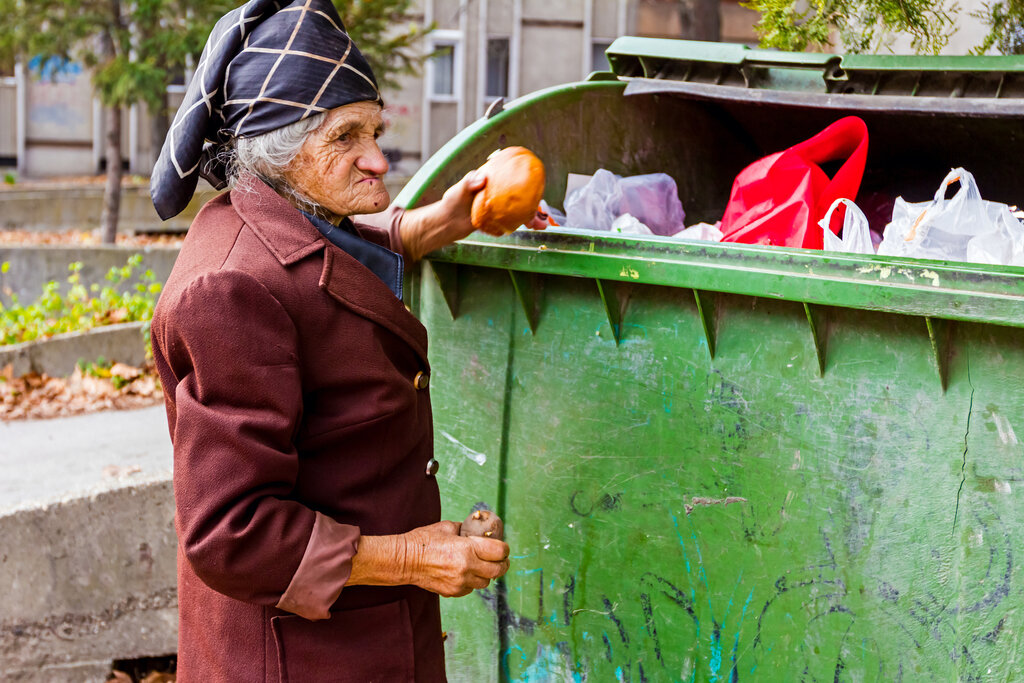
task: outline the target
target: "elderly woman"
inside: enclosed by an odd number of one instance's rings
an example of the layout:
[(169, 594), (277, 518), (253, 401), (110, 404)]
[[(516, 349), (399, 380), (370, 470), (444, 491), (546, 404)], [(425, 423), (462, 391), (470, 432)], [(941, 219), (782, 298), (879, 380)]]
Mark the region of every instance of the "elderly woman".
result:
[(403, 264), (470, 233), (470, 201), (487, 179), (468, 177), (448, 190), (440, 202), (417, 210), (388, 209), (377, 229), (349, 217), (383, 211), (390, 201), (381, 178), (389, 167), (376, 142), (383, 128), (381, 100), (373, 75), (328, 0), (252, 1), (223, 17), (214, 30), (154, 172), (151, 193), (164, 219), (181, 211), (193, 195), (198, 174), (233, 188), (205, 206), (192, 225), (151, 325), (154, 355), (166, 395), (168, 422), (174, 446), (180, 625), (179, 681), (444, 681), (445, 675), (438, 596), (463, 596), (507, 571), (509, 546), (496, 539), (459, 536), (459, 524), (441, 519), (433, 449), (426, 332), (401, 302)]

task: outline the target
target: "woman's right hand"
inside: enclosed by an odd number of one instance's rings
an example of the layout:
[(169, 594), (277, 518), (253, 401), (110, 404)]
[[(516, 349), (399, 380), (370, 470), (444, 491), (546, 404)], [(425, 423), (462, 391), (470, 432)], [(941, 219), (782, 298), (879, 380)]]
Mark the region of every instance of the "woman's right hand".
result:
[(405, 542), (407, 582), (446, 597), (457, 597), (466, 595), (476, 589), (486, 588), (492, 580), (505, 575), (509, 566), (509, 545), (497, 539), (476, 536), (464, 537), (459, 535), (461, 524), (450, 521), (442, 521), (431, 525), (418, 528), (401, 535)]

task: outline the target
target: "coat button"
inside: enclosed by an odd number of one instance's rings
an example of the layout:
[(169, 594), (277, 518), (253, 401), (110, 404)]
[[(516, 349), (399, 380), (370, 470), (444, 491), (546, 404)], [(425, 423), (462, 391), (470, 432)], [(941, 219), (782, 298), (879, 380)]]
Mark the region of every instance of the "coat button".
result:
[(429, 384), (430, 377), (428, 373), (421, 371), (416, 374), (413, 382), (414, 386), (417, 390), (422, 390), (427, 388)]
[(428, 462), (426, 468), (426, 476), (435, 476), (439, 469), (439, 462), (435, 458), (431, 458)]

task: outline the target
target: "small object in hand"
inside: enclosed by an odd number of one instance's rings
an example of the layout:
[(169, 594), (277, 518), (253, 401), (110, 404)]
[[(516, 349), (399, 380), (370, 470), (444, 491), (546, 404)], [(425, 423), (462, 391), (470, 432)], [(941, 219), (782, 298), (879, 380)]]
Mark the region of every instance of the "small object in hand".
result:
[(523, 147), (513, 146), (496, 151), (478, 170), (487, 176), (487, 184), (474, 196), (471, 212), (471, 221), (474, 229), (487, 228), (505, 233), (513, 232), (521, 225), (529, 224), (535, 216), (545, 188), (545, 173), (543, 163), (529, 150)]
[(488, 510), (476, 510), (470, 514), (462, 524), (460, 534), (462, 536), (482, 536), (499, 540), (503, 540), (503, 522), (497, 515)]

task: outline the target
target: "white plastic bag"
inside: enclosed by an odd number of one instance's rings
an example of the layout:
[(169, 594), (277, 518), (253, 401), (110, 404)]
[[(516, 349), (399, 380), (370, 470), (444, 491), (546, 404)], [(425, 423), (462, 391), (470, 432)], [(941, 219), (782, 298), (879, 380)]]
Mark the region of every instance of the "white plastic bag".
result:
[[(844, 198), (835, 200), (824, 217), (817, 223), (823, 230), (823, 251), (867, 254), (875, 254), (871, 238), (868, 220), (863, 212), (854, 202)], [(846, 206), (843, 223), (842, 238), (838, 237), (830, 228), (834, 211), (842, 205)]]
[(674, 238), (690, 241), (698, 241), (721, 242), (723, 235), (719, 224), (698, 223), (682, 230), (673, 235)]
[(629, 214), (651, 231), (647, 234), (672, 235), (682, 229), (685, 216), (675, 181), (665, 173), (647, 174), (622, 178), (605, 169), (599, 169), (585, 185), (568, 192), (564, 203), (567, 227), (595, 230), (611, 230), (613, 222), (621, 216)]
[[(955, 260), (1007, 265), (1024, 265), (1024, 229), (1019, 221), (1013, 217), (1007, 205), (983, 200), (973, 175), (962, 168), (955, 168), (946, 176), (931, 202), (909, 203), (897, 197), (891, 222), (886, 226), (882, 242), (879, 246), (878, 254), (945, 260)], [(948, 186), (959, 181), (960, 189), (948, 200), (945, 196)]]
[(619, 216), (613, 221), (611, 228), (611, 232), (624, 234), (651, 235), (653, 234), (649, 227), (630, 214), (626, 213)]

